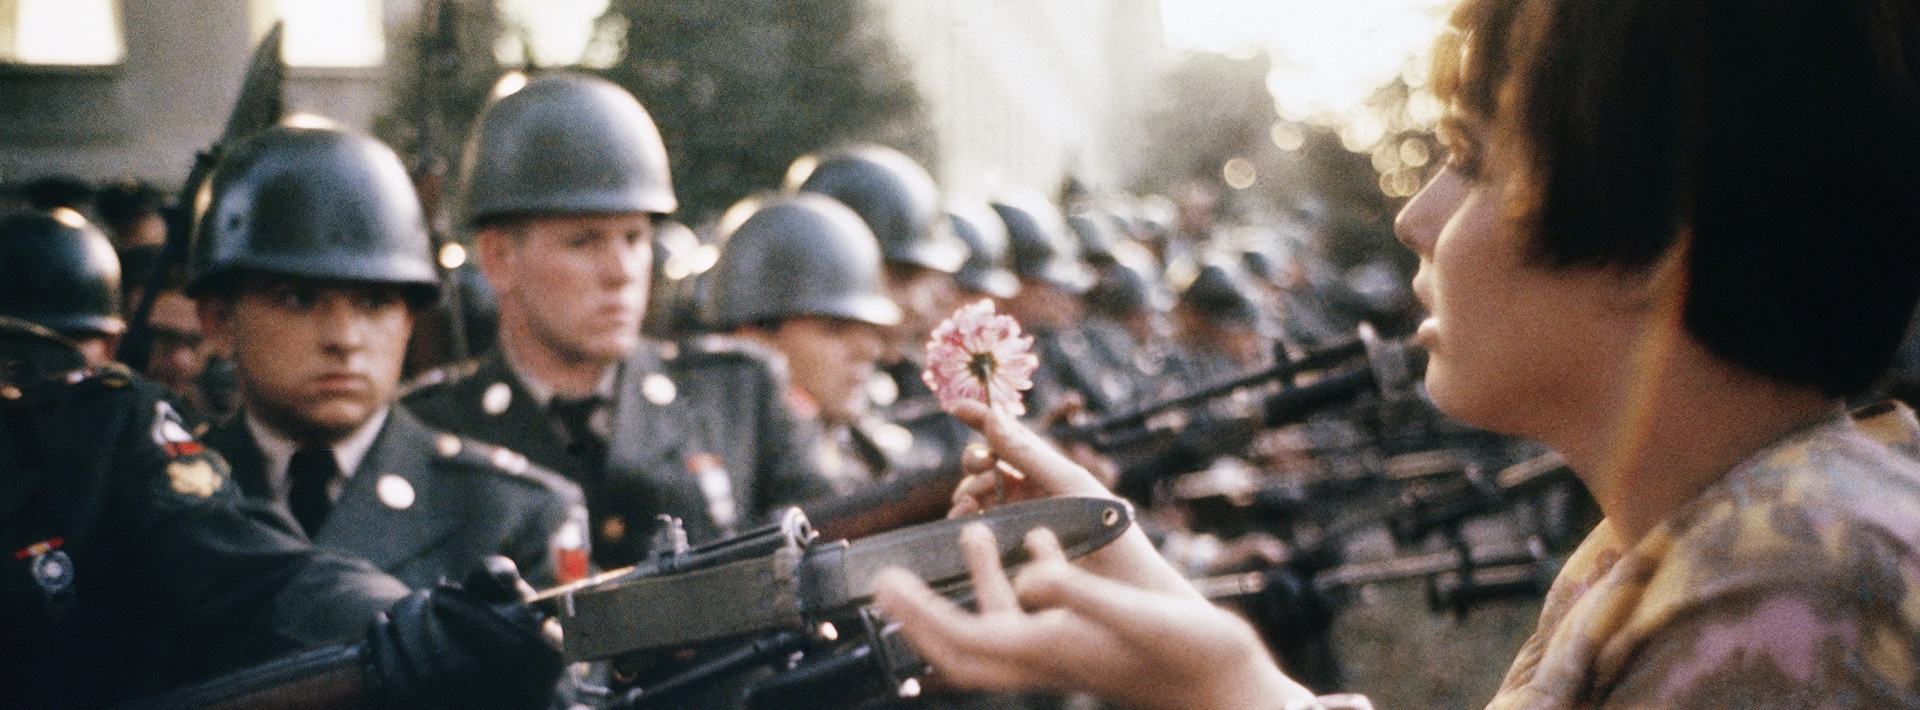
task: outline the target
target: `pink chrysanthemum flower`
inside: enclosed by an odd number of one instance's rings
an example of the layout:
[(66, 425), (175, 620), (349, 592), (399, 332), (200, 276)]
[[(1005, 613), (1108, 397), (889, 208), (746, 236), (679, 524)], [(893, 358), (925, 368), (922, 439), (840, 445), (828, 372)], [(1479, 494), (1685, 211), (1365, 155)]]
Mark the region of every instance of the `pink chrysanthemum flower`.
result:
[(943, 408), (950, 411), (957, 402), (970, 399), (991, 405), (999, 404), (1017, 417), (1026, 413), (1020, 392), (1032, 387), (1031, 375), (1038, 369), (1038, 359), (1031, 351), (1033, 337), (1022, 335), (1018, 322), (1010, 316), (996, 315), (992, 300), (983, 300), (961, 308), (935, 328), (927, 345), (928, 366), (921, 377), (936, 393)]

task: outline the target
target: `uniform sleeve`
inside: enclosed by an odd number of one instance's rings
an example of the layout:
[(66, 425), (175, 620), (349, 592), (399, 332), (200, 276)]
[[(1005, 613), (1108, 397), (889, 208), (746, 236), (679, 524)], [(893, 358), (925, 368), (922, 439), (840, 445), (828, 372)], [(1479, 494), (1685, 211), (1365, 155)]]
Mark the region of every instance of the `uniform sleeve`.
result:
[(798, 504), (833, 495), (833, 489), (812, 455), (818, 445), (817, 434), (812, 428), (799, 426), (781, 394), (784, 385), (763, 368), (755, 368), (759, 375), (759, 404), (761, 468), (761, 500), (756, 501), (756, 514), (763, 517), (777, 508)]
[(218, 673), (308, 645), (358, 636), (373, 615), (407, 593), (406, 587), (363, 562), (316, 550), (274, 511), (246, 501), (231, 481), (225, 460), (196, 442), (167, 403), (141, 390), (121, 420), (111, 467), (120, 474), (114, 509), (125, 523), (144, 577), (152, 579), (179, 621), (179, 652), (191, 675)]

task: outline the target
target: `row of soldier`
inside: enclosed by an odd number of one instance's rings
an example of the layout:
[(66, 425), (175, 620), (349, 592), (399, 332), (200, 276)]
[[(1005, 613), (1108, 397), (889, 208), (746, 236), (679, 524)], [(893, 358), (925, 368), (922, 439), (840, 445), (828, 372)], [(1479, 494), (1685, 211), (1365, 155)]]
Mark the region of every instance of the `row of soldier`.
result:
[[(272, 127), (228, 148), (197, 204), (190, 261), (182, 273), (160, 269), (153, 325), (164, 336), (146, 368), (170, 388), (134, 421), (156, 449), (147, 452), (132, 495), (163, 498), (142, 521), (191, 511), (190, 527), (235, 517), (252, 531), (227, 540), (191, 528), (169, 532), (215, 558), (154, 567), (136, 558), (169, 537), (124, 542), (121, 522), (67, 515), (66, 508), (131, 505), (121, 500), (39, 499), (34, 476), (7, 474), (0, 524), (17, 570), (8, 573), (9, 660), (51, 637), (65, 651), (0, 668), (44, 679), (29, 705), (107, 704), (299, 646), (357, 634), (373, 610), (413, 592), (413, 618), (396, 606), (380, 624), (428, 623), (449, 594), (435, 583), (465, 577), (492, 554), (511, 558), (529, 583), (544, 587), (636, 562), (677, 531), (697, 544), (739, 531), (788, 506), (830, 499), (916, 472), (957, 472), (969, 430), (940, 411), (919, 377), (921, 346), (937, 321), (962, 302), (991, 297), (1038, 336), (1042, 365), (1029, 410), (1107, 412), (1260, 364), (1260, 296), (1219, 265), (1202, 268), (1181, 299), (1178, 328), (1202, 348), (1184, 352), (1166, 344), (1155, 271), (1095, 248), (1107, 226), (1080, 214), (1070, 224), (1045, 200), (1012, 200), (944, 213), (932, 178), (899, 152), (868, 145), (827, 153), (789, 196), (771, 200), (730, 231), (716, 266), (702, 278), (698, 317), (712, 333), (670, 341), (643, 338), (657, 236), (676, 207), (664, 146), (647, 113), (624, 89), (597, 79), (554, 73), (488, 105), (470, 140), (454, 216), (497, 307), (497, 343), (475, 360), (434, 370), (402, 388), (402, 369), (412, 328), (443, 290), (424, 214), (401, 162), (377, 140), (333, 128)], [(122, 322), (118, 259), (104, 239), (72, 209), (9, 217), (4, 226), (5, 312), (15, 340), (70, 344), (83, 362), (51, 370), (69, 386), (136, 382), (110, 363)], [(180, 630), (173, 621), (143, 620), (205, 644), (153, 644), (107, 626), (166, 613), (172, 603), (200, 622), (215, 605), (222, 627)], [(36, 441), (9, 420), (8, 468), (42, 468), (66, 442)], [(49, 370), (9, 349), (8, 400), (43, 407), (19, 392)], [(79, 657), (145, 670), (113, 684), (80, 684)], [(273, 551), (292, 561), (274, 574), (240, 575), (231, 559)], [(177, 577), (216, 567), (225, 571), (196, 581), (229, 586), (180, 600)], [(224, 643), (246, 624), (273, 628), (254, 648)], [(204, 368), (209, 351), (225, 356), (231, 394)], [(525, 634), (499, 633), (474, 643), (520, 648)], [(454, 685), (488, 673), (474, 666), (434, 677)], [(229, 645), (224, 653), (182, 659), (211, 645)], [(317, 558), (348, 572), (312, 573)]]

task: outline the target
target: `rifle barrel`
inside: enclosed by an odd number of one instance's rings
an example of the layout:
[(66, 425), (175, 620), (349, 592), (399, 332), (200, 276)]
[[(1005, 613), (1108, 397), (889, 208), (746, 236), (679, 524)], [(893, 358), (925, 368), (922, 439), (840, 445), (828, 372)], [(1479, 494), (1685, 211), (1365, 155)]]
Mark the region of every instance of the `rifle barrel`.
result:
[(1066, 428), (1060, 432), (1060, 438), (1071, 440), (1087, 440), (1114, 430), (1143, 425), (1150, 418), (1163, 412), (1189, 407), (1228, 395), (1238, 390), (1277, 380), (1287, 383), (1290, 390), (1293, 377), (1300, 374), (1322, 370), (1367, 355), (1365, 341), (1355, 339), (1305, 354), (1299, 360), (1283, 362), (1270, 368), (1141, 407), (1131, 411), (1098, 419), (1084, 425)]

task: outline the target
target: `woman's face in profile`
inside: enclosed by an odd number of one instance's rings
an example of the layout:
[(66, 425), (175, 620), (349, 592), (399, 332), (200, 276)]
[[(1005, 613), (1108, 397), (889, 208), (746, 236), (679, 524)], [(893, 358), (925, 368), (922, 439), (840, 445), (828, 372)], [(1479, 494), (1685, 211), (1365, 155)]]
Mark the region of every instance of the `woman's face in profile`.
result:
[(1630, 339), (1633, 331), (1621, 304), (1623, 278), (1612, 270), (1558, 269), (1537, 265), (1529, 259), (1531, 234), (1514, 220), (1508, 206), (1515, 179), (1479, 156), (1492, 132), (1469, 121), (1463, 123), (1467, 141), (1455, 141), (1452, 159), (1403, 209), (1395, 222), (1398, 237), (1421, 258), (1413, 289), (1430, 315), (1419, 327), (1414, 340), (1431, 353), (1425, 381), (1435, 404), (1450, 416), (1484, 428), (1538, 439), (1569, 423), (1581, 407), (1605, 396), (1609, 374), (1619, 365), (1623, 334)]

